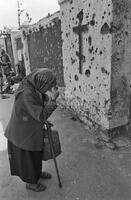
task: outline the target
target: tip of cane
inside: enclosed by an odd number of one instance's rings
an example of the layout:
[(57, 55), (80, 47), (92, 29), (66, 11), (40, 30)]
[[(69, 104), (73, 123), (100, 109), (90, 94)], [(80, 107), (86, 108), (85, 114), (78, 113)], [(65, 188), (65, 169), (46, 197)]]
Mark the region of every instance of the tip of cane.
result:
[(59, 188), (62, 188), (62, 184), (59, 184)]

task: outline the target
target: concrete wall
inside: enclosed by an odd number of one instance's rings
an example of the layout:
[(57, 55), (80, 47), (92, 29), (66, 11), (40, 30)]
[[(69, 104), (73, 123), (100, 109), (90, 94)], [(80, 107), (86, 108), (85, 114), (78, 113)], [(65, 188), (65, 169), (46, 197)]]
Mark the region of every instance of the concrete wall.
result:
[(21, 37), (21, 35), (20, 31), (11, 31), (11, 37), (12, 47), (14, 59), (14, 64), (17, 65), (18, 63), (18, 55), (17, 50), (16, 39), (20, 37)]
[[(111, 24), (112, 18), (112, 10), (111, 1), (94, 0), (90, 1), (81, 0), (60, 1), (61, 11), (62, 30), (63, 46), (63, 54), (64, 76), (66, 88), (66, 98), (71, 107), (79, 113), (83, 118), (85, 122), (90, 119), (103, 126), (109, 129), (109, 122), (106, 113), (110, 108), (110, 87), (111, 63), (112, 37), (110, 34), (102, 35), (101, 32), (101, 26), (106, 22)], [(79, 52), (79, 41), (78, 34), (73, 32), (73, 27), (78, 26), (79, 22), (78, 16), (83, 11), (83, 16), (82, 25), (87, 24), (88, 30), (82, 33), (82, 42), (83, 40), (82, 54), (86, 57), (82, 65), (82, 74), (79, 73), (79, 58), (76, 53)], [(110, 6), (107, 5), (110, 4)]]
[(45, 17), (44, 17), (37, 22), (29, 26), (32, 31), (34, 27), (35, 30), (38, 30), (39, 28), (39, 26), (44, 26), (45, 27), (51, 24), (53, 25), (53, 21), (55, 21), (55, 19), (60, 18), (60, 12), (58, 11), (54, 13)]
[(26, 71), (26, 75), (27, 75), (31, 72), (30, 63), (29, 55), (28, 46), (27, 38), (26, 31), (30, 30), (29, 29), (29, 27), (23, 27), (21, 30), (21, 37), (23, 45), (23, 54), (25, 67)]
[[(79, 114), (81, 119), (87, 123), (89, 119), (107, 129), (111, 129), (128, 123), (129, 119), (129, 84), (131, 76), (130, 77), (131, 46), (130, 42), (131, 28), (131, 11), (130, 0), (122, 1), (124, 0), (105, 0), (107, 1), (99, 0), (59, 0), (62, 26), (63, 52), (64, 78), (66, 87), (65, 94), (68, 104), (75, 112)], [(81, 21), (81, 26), (85, 25), (85, 30), (82, 30), (82, 48), (79, 42), (80, 38), (76, 32), (76, 28), (79, 24), (79, 18)], [(79, 72), (79, 51), (81, 47), (83, 58), (82, 63), (82, 73)]]
[(109, 26), (110, 28), (110, 32), (112, 36), (112, 49), (111, 64), (112, 68), (111, 79), (111, 113), (112, 115), (110, 119), (109, 118), (110, 124), (110, 128), (120, 126), (128, 123), (129, 119), (130, 96), (130, 86), (129, 88), (131, 77), (131, 0), (114, 0), (112, 1), (113, 9), (113, 18), (112, 22)]

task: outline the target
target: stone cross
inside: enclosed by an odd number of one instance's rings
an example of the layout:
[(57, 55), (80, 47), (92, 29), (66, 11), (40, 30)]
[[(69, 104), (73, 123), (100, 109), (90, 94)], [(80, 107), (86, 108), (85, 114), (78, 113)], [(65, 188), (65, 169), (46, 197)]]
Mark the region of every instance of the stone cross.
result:
[(83, 47), (82, 42), (82, 32), (88, 31), (88, 26), (87, 24), (83, 25), (82, 26), (83, 16), (83, 9), (78, 13), (77, 17), (79, 20), (79, 25), (74, 27), (73, 28), (73, 32), (78, 34), (79, 38), (79, 52), (76, 52), (76, 54), (79, 58), (79, 73), (82, 74), (82, 62), (85, 62), (85, 57), (86, 56), (82, 55), (82, 45)]

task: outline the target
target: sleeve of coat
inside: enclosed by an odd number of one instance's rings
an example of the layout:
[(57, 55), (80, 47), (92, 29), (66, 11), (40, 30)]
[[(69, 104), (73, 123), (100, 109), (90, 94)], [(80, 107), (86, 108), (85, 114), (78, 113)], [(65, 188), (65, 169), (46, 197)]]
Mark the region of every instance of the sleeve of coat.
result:
[(24, 103), (26, 110), (26, 112), (29, 112), (27, 113), (33, 117), (31, 118), (33, 118), (38, 121), (43, 123), (45, 121), (49, 118), (52, 113), (57, 107), (57, 106), (56, 102), (52, 101), (48, 102), (43, 108), (43, 105), (41, 101), (41, 100), (38, 95), (31, 92), (29, 92), (24, 94)]

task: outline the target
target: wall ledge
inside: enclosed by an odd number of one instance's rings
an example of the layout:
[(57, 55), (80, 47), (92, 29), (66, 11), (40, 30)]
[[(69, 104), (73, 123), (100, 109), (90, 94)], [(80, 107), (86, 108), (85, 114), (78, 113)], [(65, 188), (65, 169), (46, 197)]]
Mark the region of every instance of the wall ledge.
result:
[(66, 2), (70, 0), (58, 0), (58, 3), (61, 4)]

